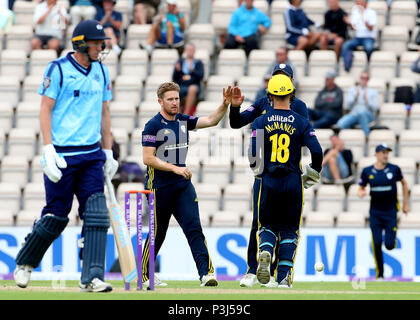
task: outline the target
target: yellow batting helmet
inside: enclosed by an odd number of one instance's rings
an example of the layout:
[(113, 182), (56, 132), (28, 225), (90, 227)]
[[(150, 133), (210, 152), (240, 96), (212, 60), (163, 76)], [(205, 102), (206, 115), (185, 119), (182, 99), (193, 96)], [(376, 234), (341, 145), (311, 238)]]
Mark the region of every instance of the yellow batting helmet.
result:
[(268, 92), (273, 95), (278, 96), (284, 96), (290, 94), (294, 91), (294, 87), (292, 82), (288, 76), (281, 74), (277, 74), (279, 75), (275, 75), (269, 80), (268, 87)]

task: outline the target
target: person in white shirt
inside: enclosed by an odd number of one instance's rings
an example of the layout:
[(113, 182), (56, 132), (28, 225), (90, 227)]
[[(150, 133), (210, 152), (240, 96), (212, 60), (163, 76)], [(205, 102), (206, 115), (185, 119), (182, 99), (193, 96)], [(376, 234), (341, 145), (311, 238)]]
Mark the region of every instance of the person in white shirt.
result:
[(353, 50), (358, 46), (363, 46), (366, 52), (368, 61), (374, 49), (374, 45), (376, 37), (377, 14), (373, 9), (367, 8), (368, 0), (356, 0), (356, 5), (352, 9), (350, 21), (351, 23), (350, 27), (354, 30), (355, 36), (343, 44), (341, 54), (343, 58), (345, 71), (349, 72), (351, 68), (353, 60)]
[(358, 123), (367, 137), (370, 132), (369, 123), (375, 120), (375, 115), (379, 107), (378, 93), (377, 90), (368, 87), (369, 77), (370, 79), (368, 72), (363, 71), (360, 76), (360, 83), (356, 86), (350, 88), (347, 94), (347, 99), (344, 109), (347, 114), (346, 114), (338, 120), (337, 125), (340, 130), (351, 128)]
[(59, 50), (64, 31), (69, 22), (67, 11), (62, 5), (57, 5), (57, 0), (46, 0), (36, 6), (33, 18), (35, 26), (35, 35), (31, 42), (31, 46), (32, 50), (45, 48), (50, 49)]

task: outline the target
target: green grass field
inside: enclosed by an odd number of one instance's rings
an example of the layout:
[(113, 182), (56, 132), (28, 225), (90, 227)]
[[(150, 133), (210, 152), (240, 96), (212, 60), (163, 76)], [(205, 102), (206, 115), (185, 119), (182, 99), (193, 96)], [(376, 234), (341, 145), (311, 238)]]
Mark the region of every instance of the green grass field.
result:
[(15, 286), (14, 281), (0, 281), (0, 300), (290, 300), (413, 300), (420, 300), (420, 283), (414, 282), (366, 282), (365, 288), (354, 289), (351, 282), (294, 282), (293, 289), (277, 288), (262, 288), (258, 286), (251, 288), (240, 288), (237, 281), (220, 281), (218, 287), (201, 288), (198, 281), (168, 281), (168, 286), (158, 288), (154, 291), (137, 291), (133, 289), (128, 292), (124, 291), (122, 281), (111, 281), (114, 290), (109, 293), (80, 293), (77, 286), (78, 281), (66, 281), (64, 288), (53, 288), (51, 281), (32, 281), (26, 290)]

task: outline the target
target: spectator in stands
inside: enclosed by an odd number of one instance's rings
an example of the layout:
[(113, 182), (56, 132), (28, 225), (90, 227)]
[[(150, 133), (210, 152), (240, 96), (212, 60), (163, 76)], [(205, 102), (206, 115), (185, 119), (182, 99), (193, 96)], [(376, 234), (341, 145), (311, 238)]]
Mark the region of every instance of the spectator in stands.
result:
[(296, 50), (303, 50), (310, 49), (320, 40), (321, 34), (320, 32), (314, 32), (310, 30), (311, 26), (319, 27), (321, 25), (317, 22), (315, 22), (308, 18), (302, 8), (300, 7), (302, 0), (289, 0), (289, 6), (285, 12), (286, 34), (286, 42), (294, 46)]
[(96, 8), (94, 4), (91, 0), (70, 0), (70, 11), (71, 21), (72, 25), (76, 25), (82, 20), (89, 20), (93, 19), (96, 13)]
[(108, 48), (112, 48), (117, 55), (121, 54), (121, 49), (119, 45), (120, 38), (121, 34), (122, 22), (122, 14), (114, 9), (117, 0), (103, 0), (102, 8), (98, 9), (97, 14), (96, 12), (95, 20), (99, 21), (103, 25), (106, 36), (111, 39), (105, 40), (105, 43)]
[(290, 66), (292, 68), (294, 76), (293, 82), (296, 88), (298, 86), (298, 82), (296, 69), (292, 62), (289, 60), (288, 55), (288, 49), (285, 47), (279, 47), (276, 51), (275, 55), (275, 59), (268, 68), (266, 72), (267, 74), (271, 74), (274, 69), (275, 66), (279, 64), (286, 64)]
[(31, 46), (32, 50), (45, 48), (59, 51), (65, 30), (69, 22), (67, 11), (62, 4), (57, 5), (57, 0), (47, 0), (38, 4), (35, 8), (33, 19), (35, 26), (35, 35), (31, 42)]
[(324, 31), (321, 36), (320, 41), (320, 49), (327, 50), (330, 44), (334, 45), (334, 50), (337, 57), (337, 61), (339, 60), (342, 46), (344, 41), (347, 39), (347, 27), (350, 23), (350, 21), (347, 13), (340, 7), (339, 0), (328, 0), (329, 10), (325, 13), (324, 18), (324, 23), (323, 27)]
[(253, 6), (253, 0), (244, 0), (243, 4), (233, 12), (227, 31), (228, 34), (225, 43), (224, 48), (229, 49), (234, 49), (243, 46), (247, 57), (251, 51), (259, 48), (260, 37), (266, 33), (271, 26), (271, 19), (264, 13)]
[(339, 184), (349, 182), (352, 178), (352, 171), (353, 155), (351, 150), (345, 148), (345, 142), (336, 134), (334, 134), (330, 137), (331, 147), (325, 150), (322, 164), (323, 168), (322, 173), (322, 180), (327, 183), (332, 183)]
[(375, 89), (368, 87), (369, 77), (369, 72), (363, 71), (360, 76), (360, 83), (348, 90), (347, 97), (347, 101), (345, 106), (345, 110), (350, 112), (338, 120), (337, 125), (339, 129), (344, 129), (351, 128), (358, 123), (367, 137), (370, 132), (369, 123), (375, 120), (376, 113), (379, 108), (378, 99), (378, 93)]
[[(184, 33), (186, 25), (185, 22), (185, 18), (179, 10), (177, 6), (177, 0), (166, 0), (167, 6), (166, 12), (163, 13), (156, 16), (155, 21), (152, 26), (147, 39), (145, 48), (150, 55), (156, 42), (157, 42), (161, 45), (166, 46), (170, 48), (179, 47), (183, 45), (184, 41)], [(141, 44), (140, 46), (142, 49), (143, 47)]]
[[(271, 73), (268, 73), (264, 75), (263, 80), (263, 87), (257, 91), (255, 98), (253, 102), (255, 103), (255, 101), (256, 101), (267, 96), (267, 93), (268, 83), (271, 78)], [(274, 69), (269, 69), (272, 70)]]
[(192, 44), (187, 44), (184, 51), (185, 57), (180, 58), (176, 63), (173, 73), (172, 80), (180, 86), (180, 90), (179, 94), (181, 99), (185, 100), (183, 108), (181, 112), (185, 114), (194, 115), (196, 105), (201, 89), (201, 82), (204, 76), (204, 65), (202, 61), (195, 58), (195, 46)]
[(342, 115), (343, 109), (343, 92), (341, 88), (337, 86), (335, 82), (336, 72), (333, 70), (327, 72), (325, 78), (325, 85), (323, 89), (317, 94), (315, 101), (314, 109), (308, 108), (308, 111), (310, 119), (313, 123), (313, 128), (328, 128), (335, 124), (339, 119)]
[[(419, 57), (415, 60), (411, 66), (411, 68), (412, 72), (419, 73), (420, 73), (420, 54)], [(420, 84), (419, 82), (414, 90), (414, 94), (413, 101), (415, 103), (419, 103), (420, 101)], [(419, 50), (419, 55), (420, 53), (420, 48)]]
[(151, 24), (154, 17), (157, 15), (161, 1), (159, 0), (135, 0), (134, 3), (133, 20), (134, 24)]
[(10, 29), (10, 28), (15, 22), (15, 15), (13, 11), (12, 12), (13, 8), (14, 1), (7, 1), (3, 0), (0, 4), (0, 30), (3, 34), (7, 34)]
[(350, 24), (351, 28), (355, 30), (355, 37), (343, 43), (341, 54), (343, 58), (345, 70), (348, 72), (351, 68), (353, 60), (353, 50), (358, 46), (363, 46), (369, 60), (374, 48), (376, 36), (377, 13), (372, 9), (367, 7), (368, 0), (356, 0), (356, 5), (352, 9)]

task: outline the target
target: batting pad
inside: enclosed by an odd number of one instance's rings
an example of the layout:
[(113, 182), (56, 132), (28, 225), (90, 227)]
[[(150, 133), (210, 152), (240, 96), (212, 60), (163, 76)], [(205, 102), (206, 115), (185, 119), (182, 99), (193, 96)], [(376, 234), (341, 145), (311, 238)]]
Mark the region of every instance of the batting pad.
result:
[(83, 217), (84, 237), (83, 260), (81, 279), (81, 284), (88, 284), (96, 277), (104, 282), (105, 259), (107, 235), (107, 231), (110, 226), (109, 216), (104, 193), (95, 193), (87, 199), (85, 212)]
[(43, 215), (40, 220), (35, 223), (32, 232), (25, 237), (25, 242), (22, 248), (17, 255), (16, 262), (17, 265), (29, 265), (37, 268), (45, 253), (54, 240), (58, 237), (65, 228), (69, 221), (68, 217), (59, 217), (51, 214)]

